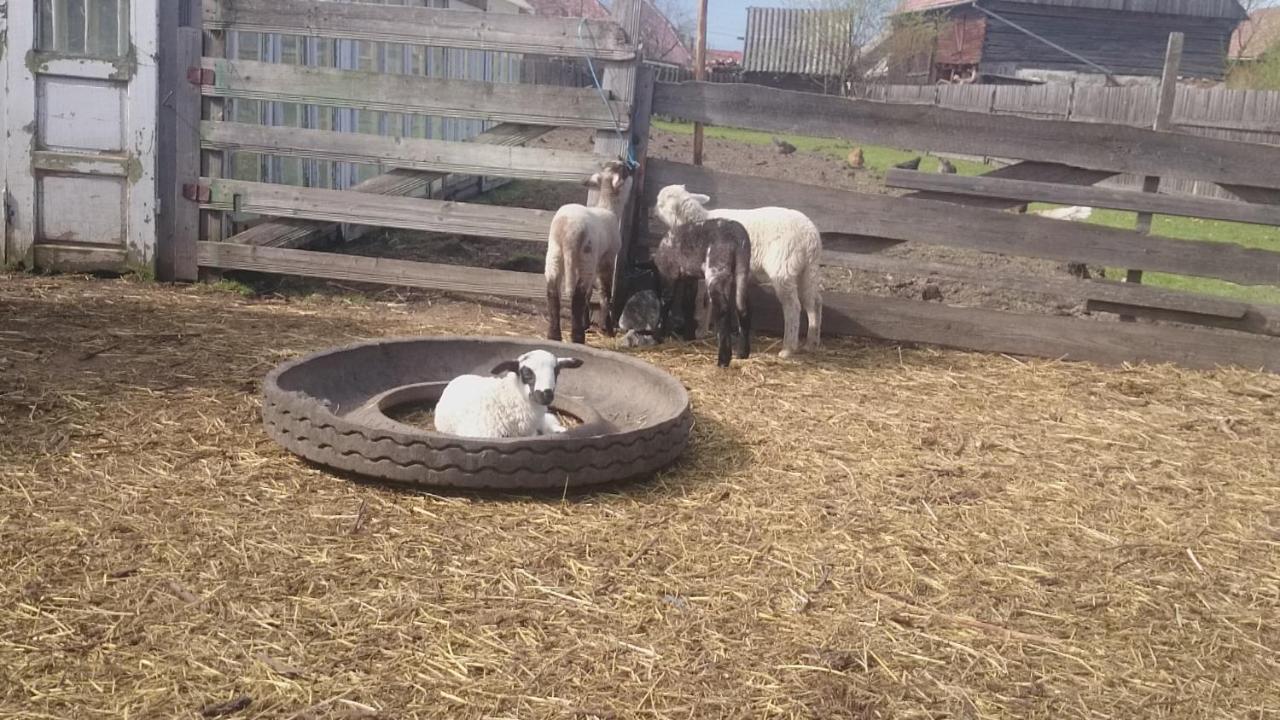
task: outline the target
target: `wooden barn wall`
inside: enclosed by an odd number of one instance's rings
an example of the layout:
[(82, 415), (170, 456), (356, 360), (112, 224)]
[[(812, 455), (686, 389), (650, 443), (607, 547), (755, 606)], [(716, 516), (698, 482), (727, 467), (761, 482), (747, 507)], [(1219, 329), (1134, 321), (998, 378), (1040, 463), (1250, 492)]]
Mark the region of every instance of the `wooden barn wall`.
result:
[[(984, 6), (1015, 23), (1120, 75), (1160, 76), (1169, 33), (1181, 31), (1185, 36), (1182, 67), (1183, 75), (1221, 79), (1225, 72), (1225, 49), (1236, 21), (1225, 19), (1163, 15), (992, 2)], [(987, 23), (982, 58), (983, 73), (1008, 74), (1019, 68), (1097, 72), (1087, 65), (998, 20), (992, 19)]]
[(957, 65), (968, 65), (980, 63), (988, 19), (976, 10), (966, 7), (951, 13), (948, 20), (939, 31), (936, 54), (934, 62), (938, 64)]

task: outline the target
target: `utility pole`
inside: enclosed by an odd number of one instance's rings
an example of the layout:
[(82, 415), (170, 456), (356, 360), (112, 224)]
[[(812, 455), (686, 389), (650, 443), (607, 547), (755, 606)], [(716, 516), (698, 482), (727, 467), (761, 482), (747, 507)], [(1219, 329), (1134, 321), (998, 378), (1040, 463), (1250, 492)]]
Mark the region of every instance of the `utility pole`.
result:
[[(708, 0), (699, 0), (698, 25), (694, 59), (694, 80), (699, 81), (705, 80), (706, 56), (707, 12)], [(697, 166), (702, 166), (703, 146), (703, 124), (695, 121), (694, 127), (693, 148), (693, 163)]]

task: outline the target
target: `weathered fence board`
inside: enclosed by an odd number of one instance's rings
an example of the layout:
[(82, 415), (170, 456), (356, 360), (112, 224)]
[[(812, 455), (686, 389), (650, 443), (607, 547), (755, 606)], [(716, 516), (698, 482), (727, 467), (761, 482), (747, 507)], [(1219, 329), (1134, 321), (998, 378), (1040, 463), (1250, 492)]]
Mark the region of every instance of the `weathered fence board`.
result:
[(479, 16), (475, 12), (407, 6), (331, 2), (327, 0), (221, 0), (204, 4), (205, 28), (249, 32), (276, 33), (390, 43), (421, 44), (428, 40), (431, 46), (548, 55), (588, 55), (605, 60), (628, 60), (636, 54), (618, 24), (606, 21), (542, 16), (489, 13)]
[(487, 295), (532, 299), (546, 297), (546, 280), (538, 274), (380, 258), (286, 249), (250, 246), (228, 243), (200, 242), (198, 248), (200, 266), (220, 269), (261, 272), (368, 283), (384, 284)]
[[(1092, 320), (957, 307), (919, 301), (835, 292), (824, 292), (823, 332), (834, 335), (857, 335), (896, 342), (921, 343), (977, 351), (1116, 364), (1139, 362), (1176, 363), (1185, 367), (1210, 369), (1224, 365), (1280, 372), (1280, 339), (1219, 330), (1136, 323), (1105, 323)], [(754, 295), (755, 326), (774, 332), (781, 328), (781, 309), (770, 293), (761, 290)]]
[(653, 112), (692, 121), (777, 132), (842, 138), (894, 147), (1039, 160), (1098, 170), (1199, 179), (1280, 189), (1280, 147), (1245, 144), (1179, 133), (1166, 133), (1129, 126), (1087, 123), (966, 112), (931, 106), (908, 106), (787, 91), (751, 85), (695, 83), (657, 85)]
[(217, 149), (303, 157), (335, 161), (377, 164), (393, 168), (556, 181), (581, 181), (600, 168), (600, 158), (590, 153), (571, 151), (393, 137), (235, 123), (203, 123), (201, 130), (204, 146)]
[(553, 213), (548, 211), (432, 200), (229, 180), (205, 180), (210, 186), (210, 200), (201, 206), (208, 209), (336, 222), (354, 223), (423, 231), (546, 242)]
[(854, 193), (761, 178), (734, 175), (667, 161), (650, 160), (645, 194), (651, 204), (661, 186), (686, 183), (692, 191), (707, 193), (719, 207), (752, 207), (775, 205), (795, 208), (808, 214), (823, 232), (865, 235), (1007, 254), (1218, 278), (1249, 285), (1280, 285), (1280, 253), (1219, 243), (1208, 243), (1144, 236), (1132, 231), (966, 207), (943, 202)]
[[(335, 232), (341, 224), (289, 218), (277, 218), (248, 229), (230, 238), (230, 242), (252, 245), (287, 248), (301, 247)], [(443, 173), (431, 173), (412, 170), (393, 170), (352, 186), (349, 191), (390, 196), (421, 196), (436, 182), (441, 181), (447, 176)], [(503, 124), (463, 142), (472, 144), (510, 146), (524, 144), (554, 130), (546, 126)]]
[(205, 59), (204, 66), (214, 72), (214, 83), (202, 85), (202, 92), (209, 97), (274, 101), (393, 112), (412, 113), (553, 126), (614, 129), (616, 117), (625, 130), (630, 110), (627, 104), (612, 99), (607, 107), (594, 89), (491, 83), (430, 78), (412, 75), (396, 75), (256, 62)]
[(886, 184), (891, 187), (979, 197), (1085, 206), (1189, 217), (1194, 217), (1266, 225), (1280, 225), (1280, 207), (1216, 199), (1166, 195), (1119, 189), (1075, 186), (1054, 183), (1003, 179), (989, 176), (965, 176), (892, 169), (886, 173)]
[[(1032, 161), (1024, 161), (990, 171), (981, 176), (993, 179), (1026, 180), (1064, 185), (1086, 186), (1095, 184), (1112, 176), (1109, 172), (1083, 169), (1061, 164)], [(1005, 199), (990, 197), (979, 197), (927, 191), (918, 191), (902, 196), (915, 199), (937, 200), (990, 209), (1005, 209), (1023, 207), (1026, 201)]]

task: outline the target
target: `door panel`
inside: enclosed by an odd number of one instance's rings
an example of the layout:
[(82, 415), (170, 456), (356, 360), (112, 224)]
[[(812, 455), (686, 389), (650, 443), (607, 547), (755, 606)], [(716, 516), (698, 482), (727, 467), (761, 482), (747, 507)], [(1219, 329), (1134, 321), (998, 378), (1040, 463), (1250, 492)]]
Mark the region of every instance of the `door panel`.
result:
[[(9, 261), (65, 270), (122, 270), (129, 266), (150, 266), (154, 259), (156, 75), (157, 0), (9, 0), (10, 38), (4, 64), (8, 71), (6, 125), (11, 134), (7, 149), (8, 181), (15, 211), (9, 225)], [(26, 138), (13, 138), (17, 128)]]
[(92, 150), (118, 153), (124, 151), (125, 88), (118, 82), (41, 75), (38, 80), (39, 142), (41, 147), (49, 149)]

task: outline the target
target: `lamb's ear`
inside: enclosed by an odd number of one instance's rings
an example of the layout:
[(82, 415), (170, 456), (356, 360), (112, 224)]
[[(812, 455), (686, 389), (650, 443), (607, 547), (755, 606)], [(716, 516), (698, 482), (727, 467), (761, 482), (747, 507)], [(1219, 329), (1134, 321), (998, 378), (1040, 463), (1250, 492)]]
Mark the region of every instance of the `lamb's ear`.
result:
[(581, 367), (584, 363), (583, 359), (570, 357), (562, 357), (557, 359), (557, 369), (568, 369)]
[(600, 185), (600, 177), (598, 173), (595, 173), (586, 180), (582, 182), (584, 186), (591, 189), (599, 189)]
[(705, 205), (711, 201), (711, 198), (707, 195), (695, 193), (690, 193), (690, 197), (695, 200), (700, 204)]
[(612, 185), (615, 191), (621, 188), (624, 183), (625, 183), (629, 176), (622, 174), (613, 174)]
[(491, 370), (491, 373), (498, 376), (504, 375), (509, 372), (519, 372), (519, 362), (514, 360), (508, 360), (500, 363)]

